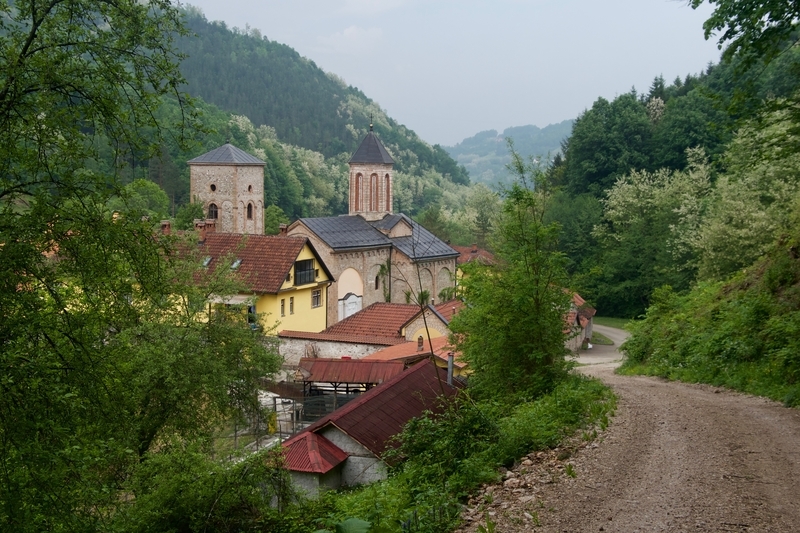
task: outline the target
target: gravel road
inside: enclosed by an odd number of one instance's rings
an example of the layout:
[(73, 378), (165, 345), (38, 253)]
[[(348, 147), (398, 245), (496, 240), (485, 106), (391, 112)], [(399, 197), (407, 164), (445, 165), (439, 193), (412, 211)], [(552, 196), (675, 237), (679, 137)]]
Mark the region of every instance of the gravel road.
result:
[[(464, 514), (467, 525), (460, 531), (472, 532), (492, 521), (498, 533), (530, 531), (545, 532), (650, 532), (671, 531), (756, 532), (800, 532), (800, 410), (786, 408), (774, 402), (705, 385), (693, 385), (642, 377), (626, 377), (613, 374), (620, 357), (615, 347), (597, 347), (582, 354), (580, 371), (597, 377), (613, 387), (619, 399), (617, 412), (607, 430), (590, 443), (577, 436), (558, 449), (531, 455), (509, 473), (503, 483), (487, 487), (471, 501)], [(596, 330), (618, 343), (625, 338), (623, 331), (596, 326)]]

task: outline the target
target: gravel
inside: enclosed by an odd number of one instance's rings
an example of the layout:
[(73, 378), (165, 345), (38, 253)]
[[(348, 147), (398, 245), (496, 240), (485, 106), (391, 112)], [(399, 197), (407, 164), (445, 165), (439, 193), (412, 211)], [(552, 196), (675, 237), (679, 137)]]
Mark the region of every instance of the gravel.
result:
[(473, 532), (494, 522), (496, 532), (658, 532), (663, 531), (764, 532), (800, 532), (800, 410), (787, 408), (769, 400), (704, 385), (685, 384), (652, 378), (618, 376), (612, 372), (618, 363), (604, 362), (581, 367), (581, 371), (600, 378), (618, 394), (618, 407), (609, 427), (592, 438), (592, 431), (585, 430), (566, 440), (559, 448), (530, 454), (503, 476), (502, 482), (485, 487), (465, 505), (460, 533)]

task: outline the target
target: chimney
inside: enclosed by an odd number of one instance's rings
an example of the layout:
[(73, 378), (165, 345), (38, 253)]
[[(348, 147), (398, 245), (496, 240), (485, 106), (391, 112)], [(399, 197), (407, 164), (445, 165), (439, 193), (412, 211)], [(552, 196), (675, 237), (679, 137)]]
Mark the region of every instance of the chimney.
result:
[(477, 254), (478, 252), (477, 243), (473, 243), (472, 246), (471, 254)]
[(452, 386), (453, 377), (454, 369), (454, 352), (450, 351), (447, 355), (447, 384)]
[(162, 220), (161, 223), (161, 234), (167, 236), (171, 234), (171, 221), (169, 220)]
[(206, 219), (205, 221), (206, 233), (207, 234), (215, 233), (216, 227), (216, 219)]
[(198, 241), (201, 243), (205, 242), (206, 238), (206, 224), (204, 220), (200, 219), (194, 219), (194, 228), (198, 236)]
[(282, 235), (286, 235), (287, 233), (288, 228), (287, 224), (283, 223), (282, 222), (279, 226), (279, 234)]
[(419, 352), (423, 351), (424, 345), (423, 337), (420, 335), (417, 340), (417, 351)]

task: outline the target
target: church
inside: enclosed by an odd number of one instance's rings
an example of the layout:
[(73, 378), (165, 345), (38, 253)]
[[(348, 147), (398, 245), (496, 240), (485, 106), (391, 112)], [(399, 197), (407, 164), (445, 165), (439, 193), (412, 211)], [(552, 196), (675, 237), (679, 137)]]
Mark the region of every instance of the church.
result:
[[(449, 299), (455, 286), (456, 263), (459, 253), (406, 215), (392, 212), (393, 188), (392, 178), (394, 161), (370, 126), (370, 130), (349, 161), (349, 213), (339, 217), (301, 218), (282, 230), (283, 235), (307, 237), (333, 278), (326, 300), (327, 327), (376, 302), (408, 303), (421, 293), (427, 294), (429, 303), (440, 301), (440, 294)], [(264, 162), (231, 145), (227, 144), (189, 162), (192, 197), (201, 201), (207, 218), (217, 220), (216, 232), (263, 234), (263, 172)]]

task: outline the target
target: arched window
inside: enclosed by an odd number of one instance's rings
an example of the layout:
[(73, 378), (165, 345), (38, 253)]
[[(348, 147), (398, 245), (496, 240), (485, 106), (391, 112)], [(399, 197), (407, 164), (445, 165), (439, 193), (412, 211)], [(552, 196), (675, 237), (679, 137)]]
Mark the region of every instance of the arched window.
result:
[(211, 219), (217, 219), (218, 217), (218, 208), (215, 203), (211, 203), (208, 207), (208, 218)]
[(354, 206), (355, 212), (361, 211), (360, 204), (361, 191), (362, 181), (362, 174), (357, 174), (355, 182)]
[(370, 182), (370, 211), (378, 211), (378, 175), (372, 174)]
[(379, 275), (375, 277), (375, 290), (378, 290), (379, 288), (380, 277)]
[(247, 208), (247, 218), (248, 220), (252, 220), (253, 218), (253, 207), (252, 203), (248, 203)]
[(390, 178), (389, 174), (386, 174), (385, 177), (385, 209), (388, 213), (392, 211), (391, 201)]

